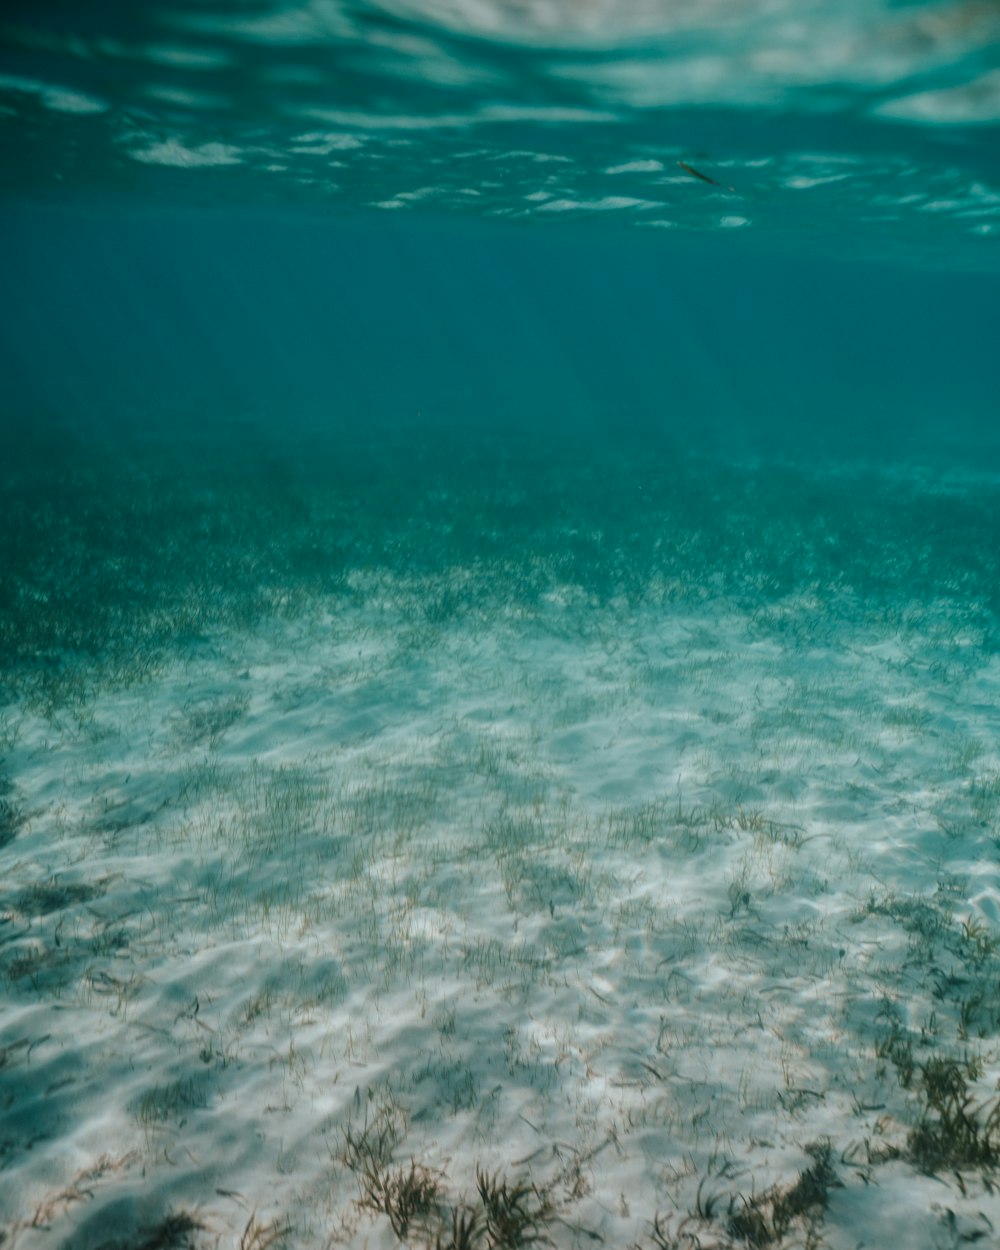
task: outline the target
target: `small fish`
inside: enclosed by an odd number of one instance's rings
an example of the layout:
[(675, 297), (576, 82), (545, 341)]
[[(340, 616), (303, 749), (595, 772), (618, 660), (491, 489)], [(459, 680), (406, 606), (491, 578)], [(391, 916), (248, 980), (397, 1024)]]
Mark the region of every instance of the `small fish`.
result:
[(685, 162), (678, 160), (677, 165), (694, 177), (705, 182), (715, 186), (722, 185), (715, 179), (701, 172)]

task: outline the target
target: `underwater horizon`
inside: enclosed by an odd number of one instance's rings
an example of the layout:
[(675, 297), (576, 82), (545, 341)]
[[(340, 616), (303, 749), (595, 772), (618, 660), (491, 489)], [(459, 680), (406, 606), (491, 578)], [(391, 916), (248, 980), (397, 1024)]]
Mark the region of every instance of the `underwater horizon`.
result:
[(0, 1239), (4, 1250), (376, 1249), (381, 1250), (948, 1248), (1000, 1240), (1000, 6), (992, 0), (147, 0), (7, 0), (0, 11)]

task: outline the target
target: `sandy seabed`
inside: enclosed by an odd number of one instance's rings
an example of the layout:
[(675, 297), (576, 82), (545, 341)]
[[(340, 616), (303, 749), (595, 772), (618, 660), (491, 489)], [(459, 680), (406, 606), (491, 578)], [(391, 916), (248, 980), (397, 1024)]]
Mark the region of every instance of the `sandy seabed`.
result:
[(61, 708), (14, 702), (2, 710), (4, 868), (0, 882), (0, 1243), (7, 1247), (398, 1246), (485, 1246), (632, 1247), (795, 1246), (932, 1248), (1000, 1243), (1000, 1198), (991, 1179), (1000, 1136), (991, 1118), (1000, 1068), (1000, 659), (952, 600), (874, 613), (852, 596), (674, 599), (651, 585), (640, 607), (556, 587), (532, 609), (412, 616), (397, 576), (356, 572), (351, 597), (192, 642), (161, 661), (147, 679)]

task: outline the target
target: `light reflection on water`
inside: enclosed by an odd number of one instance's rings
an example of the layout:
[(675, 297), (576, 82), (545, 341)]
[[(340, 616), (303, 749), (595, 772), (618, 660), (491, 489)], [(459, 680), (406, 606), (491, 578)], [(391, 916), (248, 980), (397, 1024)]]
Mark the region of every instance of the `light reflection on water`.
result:
[(239, 200), (305, 203), (410, 212), (457, 212), (541, 222), (598, 217), (656, 229), (713, 231), (751, 228), (764, 238), (846, 241), (863, 252), (919, 256), (977, 268), (991, 264), (1000, 227), (1000, 5), (982, 0), (953, 4), (775, 0), (766, 6), (722, 0), (616, 5), (604, 2), (465, 0), (235, 4), (185, 2), (87, 7), (14, 1), (0, 24), (0, 134), (8, 151), (0, 186), (7, 195), (126, 191), (174, 203)]

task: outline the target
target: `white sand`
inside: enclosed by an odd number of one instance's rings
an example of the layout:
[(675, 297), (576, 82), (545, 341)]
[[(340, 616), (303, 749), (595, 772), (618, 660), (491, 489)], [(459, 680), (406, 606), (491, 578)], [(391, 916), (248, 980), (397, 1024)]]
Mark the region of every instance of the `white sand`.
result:
[[(357, 608), (264, 626), (253, 637), (218, 637), (137, 688), (49, 720), (8, 707), (3, 754), (28, 821), (5, 851), (0, 921), (0, 1225), (16, 1247), (135, 1245), (171, 1211), (196, 1218), (195, 1245), (396, 1246), (388, 1218), (359, 1207), (360, 1180), (346, 1163), (345, 1130), (388, 1125), (394, 1160), (439, 1170), (442, 1195), (474, 1200), (476, 1165), (532, 1180), (555, 1206), (546, 1231), (557, 1246), (652, 1246), (652, 1216), (675, 1232), (700, 1197), (716, 1218), (685, 1225), (703, 1247), (727, 1244), (726, 1204), (793, 1181), (812, 1161), (805, 1147), (828, 1138), (838, 1181), (813, 1245), (935, 1248), (1000, 1242), (1000, 1199), (973, 1168), (928, 1177), (902, 1156), (920, 1114), (919, 1065), (933, 1055), (981, 1054), (984, 1073), (969, 1088), (986, 1103), (1000, 1073), (994, 1038), (999, 1021), (1000, 664), (952, 608), (876, 613), (846, 601), (837, 614), (802, 599), (752, 610), (707, 597), (702, 611), (651, 602), (639, 614), (554, 598), (537, 617), (433, 626), (405, 619), (389, 578), (358, 586)], [(905, 1090), (885, 1049), (891, 1036), (909, 1038), (918, 1074)], [(807, 1244), (801, 1222), (783, 1244)]]

